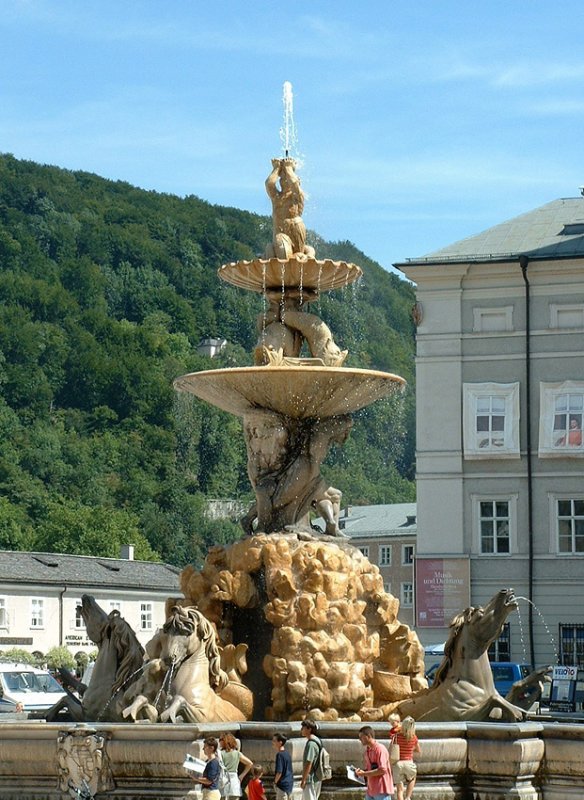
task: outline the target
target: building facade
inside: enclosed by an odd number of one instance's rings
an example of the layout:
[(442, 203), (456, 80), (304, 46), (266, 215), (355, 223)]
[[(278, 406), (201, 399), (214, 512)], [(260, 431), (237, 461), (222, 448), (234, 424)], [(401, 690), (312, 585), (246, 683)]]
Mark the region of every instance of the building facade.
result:
[[(582, 438), (584, 403), (584, 197), (558, 200), (422, 258), (396, 265), (417, 285), (417, 543), (418, 564), (466, 562), (468, 579), (467, 594), (471, 605), (482, 605), (499, 589), (512, 586), (521, 597), (519, 614), (512, 614), (499, 646), (507, 658), (542, 665), (547, 663), (584, 664), (584, 448)], [(447, 619), (441, 626), (423, 626), (417, 618), (416, 629), (425, 645), (446, 639)]]
[(117, 609), (134, 630), (141, 644), (148, 642), (165, 620), (165, 604), (168, 597), (181, 597), (178, 568), (159, 563), (135, 561), (130, 547), (126, 558), (116, 559), (62, 554), (3, 551), (0, 555), (0, 652), (14, 648), (44, 654), (54, 646), (66, 646), (74, 656), (80, 653), (88, 654), (97, 647), (87, 636), (85, 626), (78, 607), (83, 594), (91, 594), (106, 612)]
[(343, 512), (338, 525), (351, 540), (351, 544), (360, 549), (370, 562), (377, 565), (383, 578), (384, 590), (400, 600), (399, 620), (411, 627), (413, 623), (414, 597), (414, 564), (416, 549), (416, 535), (417, 531), (415, 503), (346, 507)]

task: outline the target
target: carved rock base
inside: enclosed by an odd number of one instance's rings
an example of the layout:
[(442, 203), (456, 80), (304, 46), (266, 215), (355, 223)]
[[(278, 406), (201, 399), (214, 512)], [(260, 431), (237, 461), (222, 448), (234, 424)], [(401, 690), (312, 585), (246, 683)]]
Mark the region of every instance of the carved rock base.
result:
[[(399, 600), (384, 592), (380, 571), (354, 546), (330, 537), (306, 540), (293, 533), (254, 534), (233, 545), (212, 547), (200, 572), (189, 566), (181, 574), (181, 586), (188, 605), (194, 605), (216, 626), (222, 645), (247, 643), (249, 673), (242, 679), (254, 693), (257, 719), (294, 720), (309, 715), (315, 719), (360, 721), (384, 718), (389, 710), (388, 701), (404, 699), (424, 684), (423, 649), (415, 633), (397, 619)], [(376, 670), (384, 677), (376, 679)]]

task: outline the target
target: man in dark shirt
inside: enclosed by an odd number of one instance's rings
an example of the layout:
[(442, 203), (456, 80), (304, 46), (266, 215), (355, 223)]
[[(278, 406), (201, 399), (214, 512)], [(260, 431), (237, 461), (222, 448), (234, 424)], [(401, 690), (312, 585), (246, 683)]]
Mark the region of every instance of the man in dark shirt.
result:
[(276, 752), (274, 786), (275, 784), (276, 800), (292, 800), (293, 787), (294, 783), (292, 763), (290, 753), (285, 749), (286, 737), (278, 733), (273, 736), (272, 741), (273, 747)]
[(203, 789), (203, 800), (220, 800), (219, 781), (221, 773), (221, 766), (218, 759), (218, 741), (213, 737), (208, 737), (204, 740), (203, 751), (207, 759), (207, 763), (201, 776), (191, 775), (192, 780), (202, 785)]

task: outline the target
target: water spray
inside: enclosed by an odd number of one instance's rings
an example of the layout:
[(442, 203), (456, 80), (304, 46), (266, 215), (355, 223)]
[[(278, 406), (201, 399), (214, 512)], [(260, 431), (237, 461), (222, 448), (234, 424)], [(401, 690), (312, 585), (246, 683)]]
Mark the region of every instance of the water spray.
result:
[(289, 153), (296, 141), (296, 134), (293, 113), (293, 96), (292, 85), (289, 81), (285, 81), (283, 85), (283, 96), (284, 116), (283, 125), (280, 130), (280, 134), (285, 154), (285, 158), (289, 158)]

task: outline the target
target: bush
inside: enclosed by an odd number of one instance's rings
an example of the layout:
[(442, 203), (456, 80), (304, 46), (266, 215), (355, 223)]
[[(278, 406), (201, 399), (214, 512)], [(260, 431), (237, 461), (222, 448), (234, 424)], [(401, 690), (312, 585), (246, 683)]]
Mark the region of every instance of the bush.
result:
[(10, 649), (0, 651), (0, 661), (8, 662), (7, 661), (19, 663), (28, 664), (32, 666), (36, 666), (37, 660), (33, 654), (23, 649), (17, 648), (12, 648)]
[(49, 669), (55, 670), (61, 667), (64, 667), (70, 670), (75, 669), (76, 663), (74, 658), (66, 646), (56, 646), (49, 650), (46, 655), (46, 662)]

